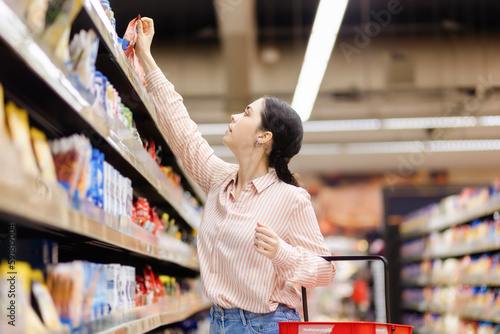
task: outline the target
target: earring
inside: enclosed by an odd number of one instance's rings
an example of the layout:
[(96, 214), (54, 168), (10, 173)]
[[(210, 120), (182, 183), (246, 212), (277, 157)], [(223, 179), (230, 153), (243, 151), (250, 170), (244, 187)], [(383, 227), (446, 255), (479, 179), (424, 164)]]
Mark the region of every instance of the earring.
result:
[(258, 138), (254, 143), (254, 147), (260, 147), (262, 145), (258, 140)]

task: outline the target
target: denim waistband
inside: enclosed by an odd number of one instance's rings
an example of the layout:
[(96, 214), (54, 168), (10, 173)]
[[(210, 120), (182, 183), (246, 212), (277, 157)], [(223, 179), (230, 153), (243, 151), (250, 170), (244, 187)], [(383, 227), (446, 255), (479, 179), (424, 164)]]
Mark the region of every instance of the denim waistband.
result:
[[(210, 312), (212, 318), (220, 318), (226, 320), (231, 320), (242, 319), (242, 317), (249, 319), (260, 317), (264, 314), (269, 314), (267, 313), (256, 313), (244, 310), (239, 308), (227, 309), (221, 308), (215, 305), (213, 305)], [(279, 303), (276, 311), (286, 312), (287, 311), (293, 310), (286, 305)]]

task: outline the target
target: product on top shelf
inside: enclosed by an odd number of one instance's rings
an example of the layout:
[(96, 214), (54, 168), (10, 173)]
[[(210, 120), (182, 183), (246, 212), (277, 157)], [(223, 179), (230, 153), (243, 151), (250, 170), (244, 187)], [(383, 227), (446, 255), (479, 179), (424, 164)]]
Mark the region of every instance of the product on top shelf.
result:
[(99, 40), (95, 32), (92, 30), (87, 31), (81, 30), (80, 32), (74, 35), (69, 45), (69, 50), (70, 60), (67, 64), (68, 77), (72, 83), (89, 102), (93, 101), (95, 78), (95, 63), (96, 63)]
[(23, 20), (28, 28), (34, 36), (38, 36), (44, 31), (46, 22), (46, 15), (48, 7), (50, 0), (4, 0), (8, 6), (12, 9), (17, 16)]
[(137, 28), (137, 24), (140, 19), (140, 15), (137, 17), (130, 21), (127, 28), (122, 41), (122, 47), (128, 60), (133, 67), (140, 79), (144, 86), (146, 86), (145, 78), (145, 74), (143, 69), (135, 53), (135, 45), (137, 38), (138, 33)]
[(45, 29), (41, 35), (40, 44), (45, 50), (58, 64), (61, 69), (69, 60), (69, 54), (68, 49), (71, 27), (71, 25), (82, 7), (83, 0), (50, 0), (47, 11), (45, 23)]
[(10, 134), (13, 144), (20, 153), (24, 171), (29, 174), (36, 177), (40, 174), (37, 166), (35, 157), (31, 143), (28, 116), (26, 110), (18, 108), (13, 102), (8, 102), (5, 108), (6, 110), (6, 116)]

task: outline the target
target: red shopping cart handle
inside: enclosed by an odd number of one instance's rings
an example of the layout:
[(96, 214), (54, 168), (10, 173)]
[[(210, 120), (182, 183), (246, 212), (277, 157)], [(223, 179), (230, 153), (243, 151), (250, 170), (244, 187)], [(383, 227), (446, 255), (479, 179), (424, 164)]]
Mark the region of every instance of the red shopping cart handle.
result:
[[(331, 262), (336, 261), (382, 261), (384, 265), (385, 294), (386, 316), (386, 322), (389, 323), (391, 322), (390, 310), (389, 291), (389, 281), (388, 262), (386, 258), (382, 256), (378, 255), (357, 255), (355, 256), (323, 256), (324, 259)], [(302, 295), (303, 305), (304, 321), (309, 321), (307, 303), (307, 293), (306, 289), (302, 286)]]

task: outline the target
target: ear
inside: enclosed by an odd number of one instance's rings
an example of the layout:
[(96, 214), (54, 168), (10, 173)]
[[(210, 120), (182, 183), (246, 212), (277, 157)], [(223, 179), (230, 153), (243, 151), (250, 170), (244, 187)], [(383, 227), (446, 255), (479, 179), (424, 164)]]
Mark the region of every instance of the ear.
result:
[(259, 134), (257, 138), (260, 144), (264, 145), (271, 142), (272, 140), (273, 135), (272, 134), (270, 131), (264, 131)]

